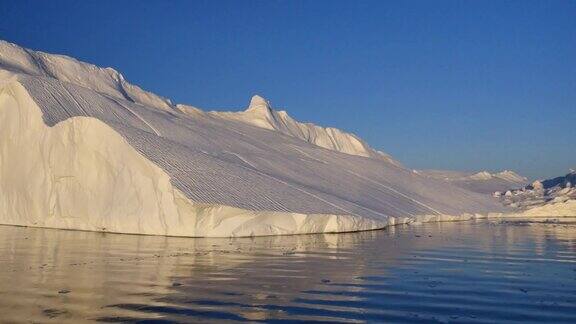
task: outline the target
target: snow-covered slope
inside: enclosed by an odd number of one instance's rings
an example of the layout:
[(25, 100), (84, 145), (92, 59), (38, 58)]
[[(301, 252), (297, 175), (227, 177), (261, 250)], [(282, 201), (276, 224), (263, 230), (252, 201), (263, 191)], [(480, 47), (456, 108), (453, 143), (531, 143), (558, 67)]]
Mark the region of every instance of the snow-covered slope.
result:
[(0, 223), (6, 224), (117, 232), (189, 236), (238, 236), (330, 232), (373, 229), (409, 221), (420, 216), (459, 215), (463, 213), (501, 211), (502, 207), (494, 200), (413, 172), (389, 161), (352, 135), (343, 132), (298, 123), (287, 117), (273, 119), (275, 126), (267, 127), (258, 110), (263, 106), (276, 117), (262, 99), (255, 97), (249, 110), (243, 113), (208, 113), (188, 105), (173, 105), (169, 101), (130, 84), (114, 70), (99, 68), (68, 57), (31, 51), (0, 40)]
[(67, 56), (50, 54), (26, 49), (4, 41), (0, 40), (0, 65), (3, 70), (35, 76), (52, 78), (71, 83), (96, 91), (102, 94), (130, 101), (163, 109), (169, 109), (172, 105), (169, 100), (143, 90), (125, 81), (123, 76), (112, 68), (102, 68), (81, 62)]
[(398, 166), (402, 166), (399, 162), (393, 159), (387, 154), (383, 152), (375, 150), (362, 140), (353, 134), (344, 132), (338, 129), (329, 127), (326, 128), (309, 123), (302, 123), (297, 121), (290, 117), (286, 111), (276, 111), (272, 109), (269, 101), (255, 94), (251, 99), (249, 106), (245, 111), (237, 112), (210, 112), (213, 114), (228, 119), (240, 121), (260, 127), (280, 132), (284, 134), (298, 138), (318, 146), (332, 150), (358, 156), (378, 158)]
[(446, 181), (452, 184), (478, 193), (491, 194), (495, 192), (517, 188), (524, 186), (528, 183), (528, 179), (519, 175), (512, 171), (507, 170), (496, 173), (492, 173), (485, 171), (475, 172), (477, 173), (469, 172), (438, 170), (417, 170), (416, 173), (432, 178)]

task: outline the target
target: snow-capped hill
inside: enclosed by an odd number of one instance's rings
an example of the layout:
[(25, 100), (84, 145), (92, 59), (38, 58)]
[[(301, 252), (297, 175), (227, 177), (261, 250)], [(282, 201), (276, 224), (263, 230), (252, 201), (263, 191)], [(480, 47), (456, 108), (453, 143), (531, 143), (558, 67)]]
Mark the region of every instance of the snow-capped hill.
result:
[(519, 175), (513, 171), (507, 170), (495, 173), (491, 173), (487, 171), (473, 172), (467, 172), (440, 170), (417, 170), (416, 173), (432, 178), (446, 181), (448, 182), (471, 191), (488, 194), (491, 194), (497, 191), (507, 190), (522, 187), (528, 183), (528, 179)]
[(172, 108), (170, 100), (144, 90), (126, 81), (123, 76), (113, 68), (101, 68), (91, 64), (85, 63), (64, 55), (49, 54), (42, 52), (29, 50), (8, 42), (0, 40), (0, 69), (28, 75), (52, 78), (84, 87), (109, 96), (122, 99), (149, 106), (167, 110)]
[(302, 123), (297, 121), (290, 117), (286, 111), (277, 111), (272, 108), (270, 102), (259, 95), (256, 95), (251, 98), (249, 106), (245, 111), (237, 112), (212, 112), (213, 114), (224, 118), (241, 121), (250, 124), (263, 128), (280, 132), (286, 135), (292, 136), (321, 147), (332, 150), (348, 154), (366, 157), (381, 159), (397, 166), (402, 166), (399, 162), (390, 157), (388, 154), (375, 150), (362, 140), (355, 135), (330, 127), (323, 127), (310, 123)]
[(444, 220), (470, 213), (500, 212), (507, 209), (492, 199), (410, 171), (374, 157), (377, 153), (353, 135), (331, 129), (296, 122), (286, 114), (272, 110), (266, 100), (256, 97), (247, 111), (239, 113), (207, 113), (193, 106), (172, 104), (167, 100), (129, 84), (114, 70), (101, 68), (66, 57), (27, 50), (3, 41), (0, 45), (0, 224), (128, 233), (185, 236), (243, 236), (335, 232), (368, 230), (416, 220)]

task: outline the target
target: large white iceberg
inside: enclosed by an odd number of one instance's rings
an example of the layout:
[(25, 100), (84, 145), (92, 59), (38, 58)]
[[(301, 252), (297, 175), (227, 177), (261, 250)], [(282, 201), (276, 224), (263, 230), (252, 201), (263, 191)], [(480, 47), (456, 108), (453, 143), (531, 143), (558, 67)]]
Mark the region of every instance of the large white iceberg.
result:
[(101, 68), (64, 56), (32, 51), (0, 40), (0, 224), (127, 233), (185, 236), (239, 236), (337, 232), (375, 229), (416, 219), (444, 219), (468, 213), (500, 212), (504, 207), (490, 198), (408, 170), (384, 153), (374, 150), (356, 136), (338, 130), (295, 121), (284, 112), (274, 111), (265, 99), (255, 96), (245, 112), (205, 112), (192, 106), (178, 105), (129, 83), (112, 68)]

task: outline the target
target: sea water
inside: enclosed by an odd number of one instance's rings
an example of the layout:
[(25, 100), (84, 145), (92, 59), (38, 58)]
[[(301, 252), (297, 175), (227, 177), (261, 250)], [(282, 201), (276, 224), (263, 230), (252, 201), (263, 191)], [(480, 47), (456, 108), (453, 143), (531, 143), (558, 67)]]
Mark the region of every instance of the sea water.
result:
[(381, 322), (452, 322), (463, 323), (486, 322), (555, 322), (576, 323), (576, 219), (562, 219), (558, 221), (499, 220), (429, 224), (392, 227), (385, 230), (354, 233), (223, 239), (181, 238), (112, 234), (0, 226), (0, 322), (33, 322), (76, 323), (86, 321), (117, 322), (155, 321), (176, 322), (276, 321)]

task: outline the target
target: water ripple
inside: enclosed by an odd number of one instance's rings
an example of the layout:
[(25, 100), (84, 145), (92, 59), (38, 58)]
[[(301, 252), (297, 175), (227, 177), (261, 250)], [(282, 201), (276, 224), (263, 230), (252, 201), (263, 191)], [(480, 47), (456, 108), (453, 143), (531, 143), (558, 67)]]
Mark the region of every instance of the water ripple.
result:
[(447, 223), (397, 227), (389, 230), (359, 233), (237, 239), (189, 239), (76, 232), (0, 226), (0, 321), (74, 323), (86, 321), (113, 322), (161, 322), (172, 323), (195, 322), (391, 322), (414, 323), (448, 322), (469, 323), (541, 322), (576, 323), (576, 223), (565, 223), (561, 227), (538, 222), (489, 222)]

